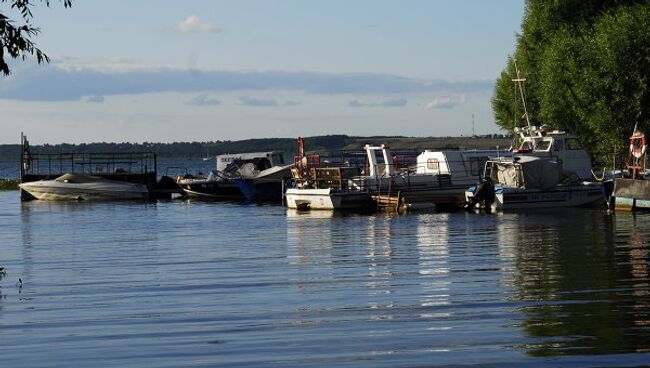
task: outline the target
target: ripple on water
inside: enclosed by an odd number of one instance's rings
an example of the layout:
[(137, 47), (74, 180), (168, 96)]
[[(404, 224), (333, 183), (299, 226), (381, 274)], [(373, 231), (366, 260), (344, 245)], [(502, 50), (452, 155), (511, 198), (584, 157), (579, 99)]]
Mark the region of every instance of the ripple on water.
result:
[[(9, 272), (0, 282), (0, 327), (3, 332), (0, 353), (6, 366), (119, 366), (168, 367), (191, 366), (420, 366), (443, 365), (572, 366), (641, 365), (648, 361), (648, 240), (650, 224), (646, 215), (614, 215), (588, 210), (542, 213), (479, 215), (460, 213), (432, 213), (401, 216), (288, 211), (278, 206), (255, 206), (213, 202), (165, 201), (154, 203), (19, 203), (14, 193), (0, 193), (0, 227), (3, 231), (0, 262)], [(24, 282), (22, 290), (14, 285), (19, 276)]]

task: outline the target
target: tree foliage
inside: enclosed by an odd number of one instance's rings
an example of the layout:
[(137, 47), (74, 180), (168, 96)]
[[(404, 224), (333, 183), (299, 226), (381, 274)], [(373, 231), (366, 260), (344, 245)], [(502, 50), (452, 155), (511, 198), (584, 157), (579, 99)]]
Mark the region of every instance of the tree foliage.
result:
[(649, 81), (650, 75), (650, 1), (634, 0), (527, 0), (524, 18), (515, 53), (508, 58), (506, 66), (497, 81), (492, 102), (497, 124), (507, 130), (523, 125), (521, 100), (515, 98), (514, 65), (515, 58), (526, 79), (527, 105), (532, 124), (566, 128), (580, 135), (585, 144), (597, 155), (611, 155), (614, 147), (624, 150), (635, 123), (647, 132), (650, 127)]
[[(49, 62), (49, 58), (44, 52), (37, 48), (32, 38), (39, 34), (40, 30), (32, 24), (33, 17), (32, 8), (36, 5), (35, 0), (0, 0), (0, 3), (4, 4), (11, 3), (10, 8), (14, 10), (20, 14), (20, 25), (17, 20), (12, 19), (4, 12), (0, 13), (0, 70), (5, 76), (10, 74), (10, 68), (6, 60), (7, 56), (14, 59), (18, 58), (25, 59), (27, 55), (32, 55), (36, 57), (38, 63)], [(72, 6), (72, 0), (60, 0), (66, 8)], [(41, 0), (38, 2), (50, 7), (50, 1), (48, 0)]]

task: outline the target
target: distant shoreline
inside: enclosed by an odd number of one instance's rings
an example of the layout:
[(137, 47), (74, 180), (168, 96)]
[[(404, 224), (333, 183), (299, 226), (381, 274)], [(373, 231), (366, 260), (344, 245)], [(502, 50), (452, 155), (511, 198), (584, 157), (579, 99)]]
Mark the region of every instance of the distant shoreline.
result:
[[(158, 143), (145, 142), (141, 143), (105, 143), (55, 144), (31, 145), (32, 153), (107, 153), (130, 152), (155, 152), (160, 159), (197, 159), (215, 156), (219, 154), (264, 151), (283, 151), (288, 154), (293, 154), (296, 150), (296, 138), (263, 138), (232, 141), (188, 142)], [(414, 137), (392, 136), (373, 136), (365, 137), (341, 135), (314, 136), (304, 138), (307, 152), (324, 153), (360, 149), (366, 144), (386, 144), (394, 150), (417, 150), (492, 149), (504, 149), (510, 146), (512, 139), (505, 135), (492, 134), (483, 136), (465, 137)], [(18, 160), (20, 156), (20, 144), (5, 144), (0, 146), (0, 161), (7, 161)]]

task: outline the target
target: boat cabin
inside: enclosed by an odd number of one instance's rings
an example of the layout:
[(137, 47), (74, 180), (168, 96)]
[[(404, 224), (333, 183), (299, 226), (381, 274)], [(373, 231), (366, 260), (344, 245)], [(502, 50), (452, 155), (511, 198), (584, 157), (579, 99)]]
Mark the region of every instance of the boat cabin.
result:
[(563, 170), (574, 172), (580, 179), (587, 180), (592, 179), (592, 164), (590, 156), (583, 147), (578, 137), (564, 130), (558, 129), (552, 130), (544, 126), (540, 127), (532, 126), (533, 127), (515, 128), (515, 133), (519, 134), (522, 143), (514, 153), (523, 156), (529, 156), (559, 160), (562, 164)]
[(223, 173), (227, 175), (231, 174), (238, 176), (252, 177), (257, 173), (275, 166), (282, 166), (286, 165), (286, 161), (283, 152), (277, 151), (270, 151), (268, 152), (256, 152), (232, 154), (225, 154), (216, 156), (216, 169), (217, 173)]
[(425, 175), (448, 175), (453, 174), (460, 177), (467, 176), (478, 177), (482, 173), (485, 162), (492, 158), (507, 156), (512, 156), (509, 152), (505, 151), (485, 150), (459, 151), (434, 151), (426, 150), (417, 157), (417, 163), (416, 174)]
[(513, 159), (503, 160), (490, 160), (486, 162), (484, 177), (490, 178), (495, 186), (510, 188), (545, 189), (552, 188), (558, 185), (562, 178), (562, 169), (561, 164), (556, 161), (532, 156), (524, 156)]

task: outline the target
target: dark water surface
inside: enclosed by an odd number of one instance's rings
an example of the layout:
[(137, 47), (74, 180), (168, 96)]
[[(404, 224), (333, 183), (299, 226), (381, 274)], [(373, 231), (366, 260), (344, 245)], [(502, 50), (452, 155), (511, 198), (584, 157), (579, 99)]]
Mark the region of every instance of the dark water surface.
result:
[(280, 206), (258, 206), (223, 203), (174, 201), (151, 203), (19, 203), (17, 192), (0, 192), (0, 265), (8, 270), (0, 282), (0, 357), (3, 367), (247, 367), (270, 366), (283, 367), (510, 366), (641, 366), (650, 363), (650, 304), (649, 263), (650, 215), (612, 214), (596, 210), (567, 210), (538, 213), (482, 215), (471, 214), (347, 215), (289, 212)]

